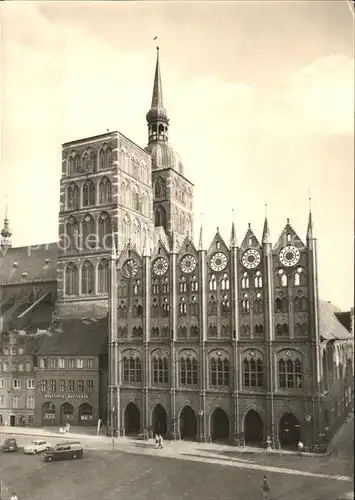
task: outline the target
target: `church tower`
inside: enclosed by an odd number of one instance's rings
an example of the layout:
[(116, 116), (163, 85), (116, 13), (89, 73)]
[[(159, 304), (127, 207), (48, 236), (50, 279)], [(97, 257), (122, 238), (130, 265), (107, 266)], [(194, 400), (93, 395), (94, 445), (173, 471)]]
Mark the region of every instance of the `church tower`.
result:
[(173, 232), (177, 242), (181, 244), (182, 240), (193, 233), (193, 185), (184, 175), (183, 165), (179, 156), (169, 144), (169, 120), (166, 108), (164, 107), (159, 55), (159, 47), (157, 47), (157, 56), (153, 88), (151, 107), (146, 116), (148, 128), (148, 145), (145, 149), (152, 156), (152, 172), (154, 223), (155, 227), (162, 227), (170, 239)]
[(4, 226), (1, 232), (0, 247), (0, 254), (4, 254), (7, 250), (9, 247), (10, 249), (12, 245), (11, 242), (11, 237), (12, 235), (11, 230), (9, 226), (9, 222), (7, 214), (7, 208), (6, 206), (4, 221)]

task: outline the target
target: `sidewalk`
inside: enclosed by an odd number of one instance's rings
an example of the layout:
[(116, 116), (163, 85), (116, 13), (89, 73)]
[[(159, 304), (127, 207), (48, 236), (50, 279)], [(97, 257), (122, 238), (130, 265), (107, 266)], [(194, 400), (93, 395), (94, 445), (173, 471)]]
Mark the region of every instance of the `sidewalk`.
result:
[[(67, 434), (62, 434), (56, 431), (56, 428), (36, 428), (16, 427), (0, 426), (0, 437), (2, 441), (4, 435), (11, 435), (26, 436), (33, 438), (43, 437), (52, 438), (59, 438), (65, 440), (75, 439), (89, 443), (90, 449), (100, 448), (111, 449), (112, 445), (112, 438), (105, 435), (99, 435), (93, 434), (95, 428), (82, 428), (78, 427), (74, 428)], [(266, 448), (244, 447), (239, 447), (225, 444), (213, 443), (201, 443), (194, 441), (174, 441), (164, 440), (164, 451), (169, 454), (186, 454), (216, 452), (233, 452), (242, 454), (246, 453), (276, 455), (296, 455), (297, 451), (283, 450), (275, 450), (267, 451)], [(119, 437), (114, 439), (115, 447), (116, 451), (126, 451), (135, 453), (139, 452), (143, 454), (148, 450), (152, 449), (153, 440), (146, 441), (142, 441), (128, 437)], [(324, 456), (327, 454), (320, 454), (303, 452), (304, 456)]]

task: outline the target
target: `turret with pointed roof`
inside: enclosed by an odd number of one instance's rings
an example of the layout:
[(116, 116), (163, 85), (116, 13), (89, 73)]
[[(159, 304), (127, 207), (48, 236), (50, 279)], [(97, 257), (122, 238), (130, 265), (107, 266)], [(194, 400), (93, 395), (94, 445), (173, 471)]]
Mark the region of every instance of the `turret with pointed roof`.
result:
[(8, 248), (11, 248), (11, 239), (12, 233), (9, 224), (9, 220), (7, 214), (7, 208), (6, 206), (5, 213), (4, 222), (4, 226), (1, 232), (1, 235), (0, 250), (4, 251)]

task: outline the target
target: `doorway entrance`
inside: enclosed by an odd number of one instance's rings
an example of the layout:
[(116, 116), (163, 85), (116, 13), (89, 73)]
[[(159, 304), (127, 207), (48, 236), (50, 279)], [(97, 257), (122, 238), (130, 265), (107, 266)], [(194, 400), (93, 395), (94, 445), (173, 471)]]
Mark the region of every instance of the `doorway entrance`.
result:
[(10, 415), (10, 426), (15, 426), (16, 424), (16, 419), (15, 415)]
[(165, 410), (162, 405), (158, 403), (154, 408), (152, 414), (152, 423), (153, 433), (160, 433), (164, 436), (166, 434), (167, 430), (167, 415)]
[(292, 413), (288, 412), (282, 416), (280, 420), (279, 429), (280, 443), (282, 447), (287, 448), (292, 448), (292, 449), (296, 448), (299, 441), (300, 441), (300, 437), (301, 431), (299, 421)]
[(264, 428), (263, 421), (259, 413), (251, 409), (246, 415), (244, 419), (244, 439), (246, 444), (248, 445), (261, 447), (263, 446), (263, 442)]
[(140, 412), (136, 404), (129, 402), (125, 409), (124, 416), (124, 423), (125, 431), (126, 435), (138, 434), (140, 429)]
[(221, 440), (226, 441), (229, 437), (229, 418), (225, 411), (220, 408), (216, 408), (213, 412), (210, 419), (211, 437), (212, 441), (216, 441)]
[(197, 420), (196, 415), (193, 409), (189, 406), (185, 406), (181, 411), (180, 416), (180, 433), (181, 439), (190, 440), (195, 440), (197, 435)]

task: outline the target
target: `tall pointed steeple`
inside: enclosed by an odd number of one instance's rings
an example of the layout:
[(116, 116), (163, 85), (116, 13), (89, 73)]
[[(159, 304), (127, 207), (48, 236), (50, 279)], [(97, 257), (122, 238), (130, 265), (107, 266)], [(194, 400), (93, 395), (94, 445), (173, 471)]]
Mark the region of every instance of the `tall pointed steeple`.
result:
[(152, 98), (151, 107), (146, 116), (148, 127), (148, 144), (159, 141), (160, 142), (164, 142), (168, 141), (168, 129), (169, 121), (166, 110), (164, 106), (163, 99), (162, 82), (161, 77), (159, 57), (159, 47), (157, 47), (157, 55)]
[[(199, 239), (198, 250), (203, 250), (203, 222), (201, 219), (201, 224), (200, 228)], [(202, 214), (201, 215), (202, 217)]]
[(268, 222), (267, 213), (267, 205), (265, 205), (265, 217), (263, 230), (262, 237), (262, 244), (266, 244), (270, 243), (270, 234)]
[(4, 226), (1, 232), (1, 241), (0, 245), (1, 249), (10, 248), (11, 246), (11, 239), (12, 233), (9, 225), (9, 221), (7, 213), (7, 205), (5, 209)]
[(309, 213), (307, 230), (307, 234), (306, 236), (307, 240), (310, 240), (314, 238), (314, 231), (313, 226), (312, 211), (311, 202), (311, 198), (309, 198)]
[(231, 232), (230, 245), (231, 248), (237, 247), (237, 242), (235, 226), (234, 215), (234, 208), (232, 211), (233, 215), (232, 226)]

